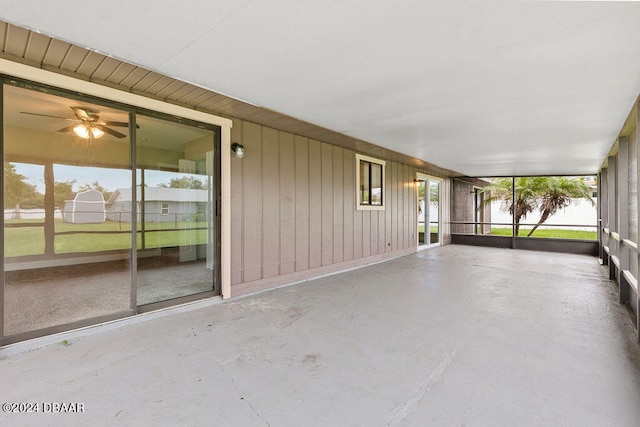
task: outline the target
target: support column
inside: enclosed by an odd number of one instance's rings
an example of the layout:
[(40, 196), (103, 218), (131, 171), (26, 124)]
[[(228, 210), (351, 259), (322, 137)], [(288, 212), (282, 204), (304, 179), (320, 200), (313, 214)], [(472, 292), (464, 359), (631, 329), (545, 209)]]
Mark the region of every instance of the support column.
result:
[(606, 226), (611, 233), (617, 232), (617, 225), (616, 221), (617, 217), (617, 201), (616, 186), (617, 164), (617, 160), (615, 156), (608, 156), (607, 181), (607, 218), (608, 222)]
[(619, 137), (619, 146), (617, 166), (617, 195), (616, 199), (617, 205), (617, 217), (616, 219), (617, 231), (620, 237), (620, 244), (618, 248), (618, 254), (621, 264), (621, 269), (629, 269), (629, 257), (628, 250), (622, 243), (622, 239), (629, 239), (629, 212), (628, 208), (629, 168), (629, 144), (628, 137)]
[(607, 180), (608, 188), (607, 192), (608, 196), (608, 226), (610, 234), (608, 241), (609, 255), (609, 279), (614, 279), (615, 277), (616, 260), (618, 259), (619, 253), (618, 249), (619, 245), (617, 238), (618, 232), (617, 217), (618, 205), (617, 182), (617, 156), (608, 156), (608, 175)]
[(623, 241), (629, 237), (629, 211), (628, 207), (629, 167), (629, 144), (628, 137), (620, 137), (618, 140), (617, 170), (616, 189), (617, 215), (616, 220), (619, 238), (617, 252), (618, 264), (617, 269), (614, 265), (614, 275), (617, 281), (619, 288), (619, 302), (624, 304), (629, 302), (629, 296), (630, 292), (629, 285), (623, 276), (623, 272), (629, 269), (630, 263), (631, 248), (625, 245)]
[[(603, 255), (602, 259), (603, 265), (608, 266), (609, 260), (608, 246), (609, 244), (609, 226), (608, 207), (609, 203), (608, 188), (608, 164), (604, 169), (603, 167), (600, 173), (599, 190), (598, 196), (599, 200), (600, 228), (599, 230), (601, 239), (600, 244)], [(604, 250), (606, 246), (608, 250)]]
[[(55, 197), (54, 192), (55, 186), (53, 164), (47, 162), (44, 166), (44, 177), (45, 185), (44, 206), (45, 210), (44, 229), (44, 235), (45, 245), (44, 252), (47, 257), (53, 257), (54, 253), (55, 229), (54, 217), (55, 213)], [(64, 209), (64, 206), (60, 207)]]

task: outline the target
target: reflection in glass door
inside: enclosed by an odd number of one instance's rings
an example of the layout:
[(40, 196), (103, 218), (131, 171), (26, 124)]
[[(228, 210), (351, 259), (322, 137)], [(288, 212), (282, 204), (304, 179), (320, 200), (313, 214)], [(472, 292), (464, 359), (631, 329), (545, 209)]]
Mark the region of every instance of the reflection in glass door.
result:
[(220, 128), (175, 117), (142, 115), (135, 108), (35, 84), (8, 79), (1, 82), (2, 110), (3, 203), (0, 286), (0, 345), (132, 315), (137, 312), (220, 293), (220, 218)]
[[(137, 305), (146, 305), (206, 293), (220, 293), (215, 285), (217, 273), (215, 259), (217, 252), (217, 209), (218, 203), (215, 176), (218, 162), (215, 150), (217, 134), (215, 130), (145, 116), (137, 115), (137, 123), (140, 127), (136, 134), (137, 195)], [(120, 200), (124, 202), (131, 199), (131, 194), (123, 194)]]
[(440, 190), (441, 184), (440, 180), (431, 178), (426, 175), (418, 174), (416, 181), (418, 197), (418, 242), (419, 246), (427, 246), (440, 244), (441, 237), (440, 226)]
[(93, 101), (40, 91), (35, 87), (4, 84), (3, 139), (4, 182), (3, 195), (3, 242), (4, 256), (2, 337), (39, 335), (33, 331), (53, 331), (94, 322), (122, 316), (132, 312), (130, 263), (131, 257), (131, 210), (121, 210), (115, 218), (106, 214), (107, 201), (117, 188), (131, 188), (132, 178), (130, 157), (129, 112), (97, 104)]

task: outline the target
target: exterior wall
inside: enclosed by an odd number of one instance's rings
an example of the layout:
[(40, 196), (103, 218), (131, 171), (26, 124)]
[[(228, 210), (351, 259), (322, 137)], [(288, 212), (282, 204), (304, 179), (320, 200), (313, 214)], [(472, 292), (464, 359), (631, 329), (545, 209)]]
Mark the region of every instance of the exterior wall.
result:
[[(454, 224), (451, 224), (451, 232), (455, 234), (475, 234), (474, 225), (470, 224), (455, 224), (457, 222), (474, 222), (475, 218), (475, 210), (474, 189), (480, 187), (482, 184), (474, 185), (473, 183), (457, 179), (453, 179), (451, 196), (453, 201), (451, 205), (451, 220)], [(491, 222), (492, 218), (491, 205), (489, 204), (482, 208), (484, 219), (483, 221), (480, 214), (478, 217), (478, 222)], [(487, 224), (482, 226), (483, 234), (491, 232), (491, 225)]]
[[(185, 110), (179, 107), (64, 76), (53, 75), (25, 66), (17, 66), (18, 75), (30, 80), (131, 105), (136, 107), (184, 117), (221, 127), (221, 192), (222, 240), (220, 273), (223, 297), (233, 296), (307, 279), (415, 252), (417, 248), (417, 193), (414, 181), (418, 172), (438, 177), (438, 171), (425, 170), (386, 159), (384, 199), (385, 211), (356, 209), (356, 151), (241, 120), (235, 120), (230, 130), (231, 121), (202, 112)], [(441, 199), (442, 243), (451, 242), (449, 219), (451, 180), (443, 179)], [(99, 317), (101, 321), (137, 313), (135, 294), (126, 291), (128, 312), (122, 310)], [(230, 156), (230, 142), (239, 142), (246, 147), (246, 157), (241, 160)], [(82, 319), (75, 322), (64, 321), (53, 327), (62, 330), (94, 323), (95, 319)], [(146, 205), (146, 212), (161, 212), (161, 203)], [(124, 283), (129, 286), (131, 276), (124, 272)], [(42, 330), (34, 330), (30, 336), (39, 336)], [(366, 144), (367, 150), (376, 152), (376, 148)], [(198, 211), (194, 204), (193, 213)]]
[[(311, 277), (412, 252), (417, 248), (417, 195), (414, 183), (416, 168), (394, 162), (386, 161), (385, 211), (362, 211), (356, 209), (355, 168), (355, 151), (258, 125), (247, 121), (234, 120), (231, 137), (232, 142), (244, 145), (246, 154), (242, 160), (232, 157), (231, 174), (231, 283), (234, 296), (300, 280), (305, 280)], [(451, 187), (445, 185), (443, 194)]]
[[(474, 222), (474, 196), (473, 198), (474, 187), (472, 184), (458, 180), (453, 180), (452, 187), (453, 187), (452, 196), (453, 201), (452, 206), (452, 221), (457, 222)], [(451, 224), (453, 234), (474, 234), (474, 226), (471, 224)]]
[[(597, 222), (597, 205), (592, 204), (589, 200), (583, 198), (573, 200), (570, 205), (550, 216), (538, 229), (553, 229), (557, 230), (566, 229), (595, 231), (594, 227)], [(510, 224), (512, 221), (512, 217), (508, 210), (506, 210), (502, 201), (498, 201), (490, 204), (492, 220), (497, 223), (505, 223)], [(538, 210), (528, 215), (524, 222), (531, 224), (535, 224), (541, 216)], [(597, 203), (597, 196), (592, 199)]]

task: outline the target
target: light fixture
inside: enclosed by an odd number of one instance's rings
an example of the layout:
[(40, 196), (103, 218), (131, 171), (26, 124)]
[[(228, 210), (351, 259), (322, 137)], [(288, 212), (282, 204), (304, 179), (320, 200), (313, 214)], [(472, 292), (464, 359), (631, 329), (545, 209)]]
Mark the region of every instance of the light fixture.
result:
[(73, 128), (74, 133), (78, 136), (84, 139), (88, 139), (90, 136), (90, 134), (88, 129), (85, 125), (79, 124)]
[(99, 138), (103, 136), (104, 132), (100, 129), (86, 124), (79, 124), (75, 126), (74, 125), (73, 130), (76, 135), (84, 139), (88, 139), (92, 136), (95, 138)]
[(103, 136), (104, 134), (104, 133), (101, 129), (93, 127), (92, 126), (91, 131), (92, 133), (94, 138), (99, 138)]
[(244, 157), (245, 154), (244, 147), (243, 145), (237, 143), (233, 143), (231, 146), (232, 151), (234, 152), (236, 157), (240, 159)]

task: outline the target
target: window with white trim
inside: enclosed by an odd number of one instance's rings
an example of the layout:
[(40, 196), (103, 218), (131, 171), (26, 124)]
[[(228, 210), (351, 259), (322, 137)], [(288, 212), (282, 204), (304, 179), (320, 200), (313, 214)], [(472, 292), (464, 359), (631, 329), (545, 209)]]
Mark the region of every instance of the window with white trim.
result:
[(161, 215), (168, 215), (169, 213), (169, 203), (163, 202), (162, 201), (161, 208)]
[(382, 160), (358, 154), (356, 154), (356, 188), (357, 210), (384, 210), (385, 194), (384, 188), (385, 176), (385, 168), (386, 162)]

